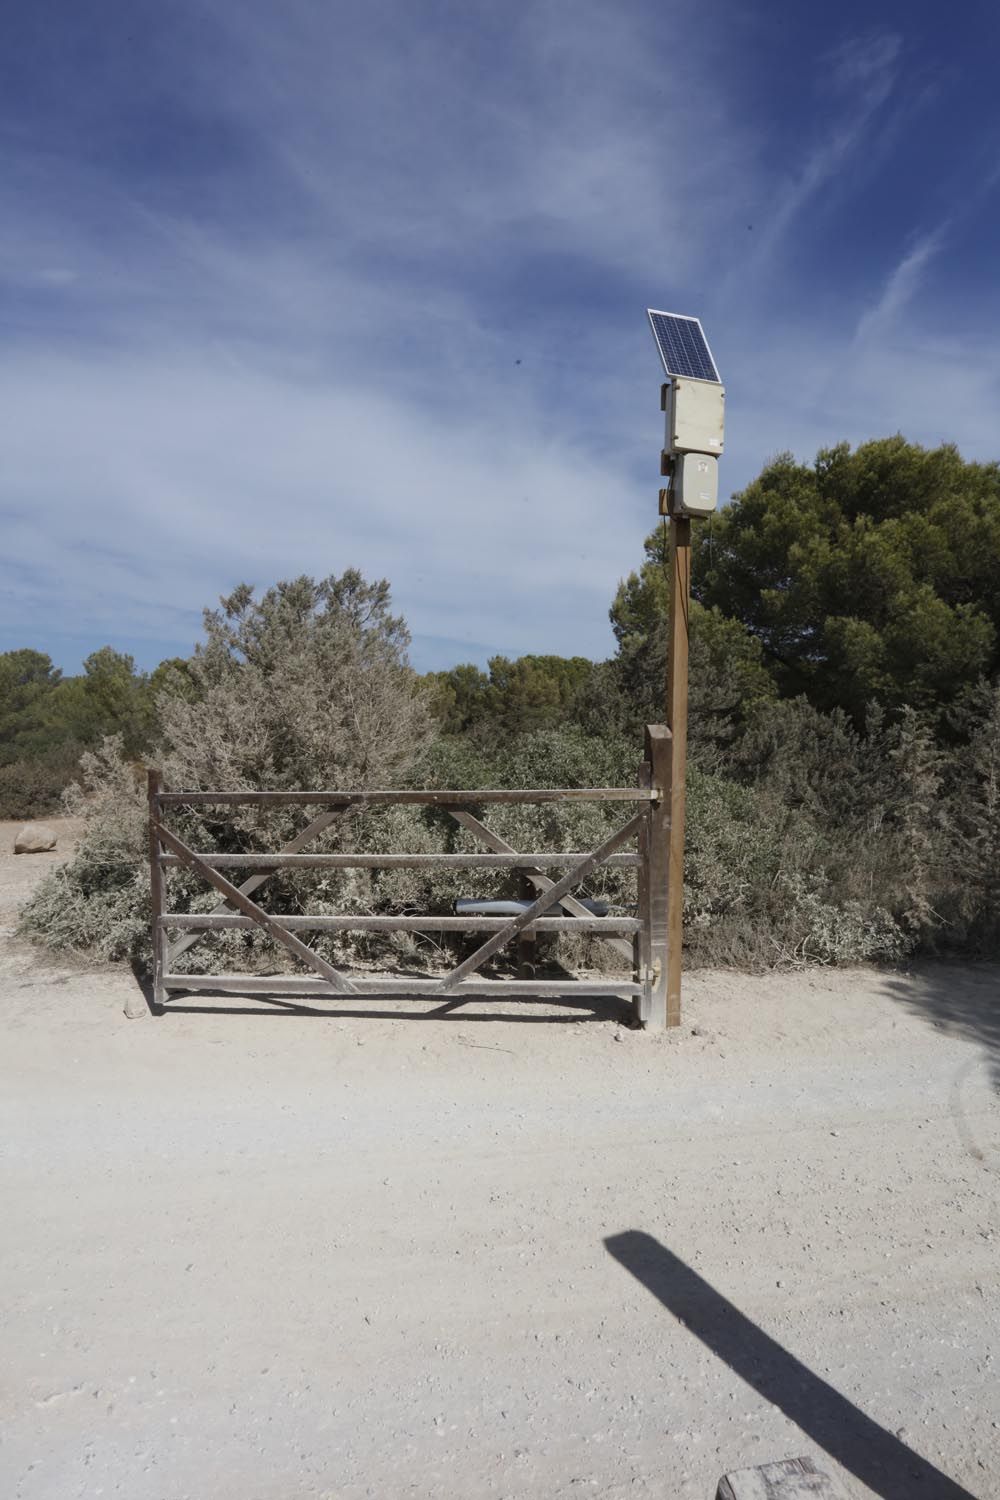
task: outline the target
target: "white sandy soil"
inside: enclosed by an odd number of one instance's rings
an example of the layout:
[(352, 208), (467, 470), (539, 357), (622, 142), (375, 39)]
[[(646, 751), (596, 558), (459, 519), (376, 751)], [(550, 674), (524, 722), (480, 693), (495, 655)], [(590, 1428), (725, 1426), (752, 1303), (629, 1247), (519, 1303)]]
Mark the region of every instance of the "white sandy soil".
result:
[(1000, 1494), (1000, 1005), (997, 967), (810, 973), (772, 978), (712, 972), (688, 978), (684, 1026), (662, 1039), (618, 1023), (619, 1008), (472, 1002), (436, 1018), (431, 1004), (368, 1001), (306, 1012), (228, 997), (171, 1000), (168, 1014), (128, 1022), (124, 970), (42, 957), (13, 937), (14, 908), (58, 855), (11, 856), (15, 825), (0, 825), (0, 1496), (19, 1500), (710, 1500), (723, 1471), (801, 1453), (835, 1473), (850, 1495), (919, 1500)]

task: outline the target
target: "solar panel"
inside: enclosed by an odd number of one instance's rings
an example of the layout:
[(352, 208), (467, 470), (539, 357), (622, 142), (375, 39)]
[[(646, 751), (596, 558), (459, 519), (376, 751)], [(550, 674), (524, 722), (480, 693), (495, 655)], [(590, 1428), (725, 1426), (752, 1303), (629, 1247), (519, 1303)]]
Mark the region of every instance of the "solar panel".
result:
[(682, 377), (721, 384), (718, 372), (698, 318), (646, 309), (665, 373), (670, 377)]

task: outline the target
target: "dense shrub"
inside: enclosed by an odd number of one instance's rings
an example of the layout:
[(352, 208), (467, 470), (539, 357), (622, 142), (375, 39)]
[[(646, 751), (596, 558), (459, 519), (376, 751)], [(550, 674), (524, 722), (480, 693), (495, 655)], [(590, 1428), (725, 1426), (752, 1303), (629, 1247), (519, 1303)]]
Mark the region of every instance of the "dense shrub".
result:
[[(404, 623), (390, 613), (387, 584), (368, 584), (355, 571), (317, 583), (304, 578), (277, 585), (257, 600), (249, 587), (241, 587), (205, 616), (205, 640), (190, 661), (164, 674), (156, 704), (161, 740), (153, 755), (169, 785), (190, 790), (370, 786), (397, 781), (428, 739), (430, 721), (423, 695), (406, 660), (408, 637)], [(71, 861), (43, 881), (22, 914), (21, 931), (40, 942), (109, 957), (148, 955), (148, 876), (146, 872), (145, 789), (137, 781), (121, 735), (84, 757), (81, 782), (68, 789), (66, 807), (87, 817), (87, 828)], [(281, 847), (302, 827), (301, 810), (284, 806), (262, 812), (247, 808), (183, 810), (172, 821), (191, 847), (233, 852)], [(276, 911), (302, 911), (305, 898), (303, 876), (281, 871), (269, 888)], [(200, 882), (181, 871), (171, 878), (171, 903), (180, 911), (195, 900), (203, 909), (215, 904)], [(356, 819), (335, 822), (316, 848), (338, 848)], [(247, 944), (243, 933), (208, 940), (239, 951)]]
[(150, 952), (147, 811), (144, 778), (141, 783), (134, 764), (125, 757), (121, 738), (109, 737), (98, 751), (82, 755), (81, 780), (72, 784), (63, 797), (64, 810), (86, 819), (86, 829), (71, 858), (46, 875), (21, 913), (21, 931), (27, 936), (52, 948), (104, 959), (144, 957)]
[(56, 813), (60, 810), (63, 791), (78, 772), (81, 750), (79, 745), (67, 744), (38, 755), (22, 757), (0, 766), (0, 819), (24, 820)]
[[(850, 962), (898, 956), (918, 939), (912, 928), (913, 885), (897, 882), (897, 913), (865, 894), (866, 884), (876, 889), (885, 856), (877, 839), (858, 844), (855, 826), (828, 824), (827, 811), (843, 803), (844, 785), (831, 776), (797, 806), (790, 804), (782, 776), (747, 783), (692, 768), (689, 778), (685, 913), (690, 962), (760, 966), (811, 961)], [(84, 757), (86, 785), (69, 796), (70, 808), (89, 812), (88, 831), (71, 861), (44, 881), (23, 915), (23, 930), (51, 944), (110, 957), (148, 958), (148, 885), (145, 872), (145, 797), (117, 743), (109, 741), (100, 753)], [(563, 729), (524, 736), (490, 755), (462, 740), (441, 739), (428, 745), (406, 778), (411, 784), (452, 787), (631, 784), (635, 775), (635, 745), (628, 739), (600, 739)], [(458, 894), (501, 897), (521, 894), (515, 871), (452, 872), (426, 868), (415, 870), (278, 871), (267, 882), (266, 905), (279, 913), (448, 912)], [(476, 852), (483, 846), (439, 808), (406, 807), (364, 810), (340, 817), (310, 848), (426, 852)], [(587, 850), (629, 815), (621, 804), (571, 803), (491, 805), (472, 808), (505, 841), (517, 849)], [(379, 966), (442, 961), (469, 947), (467, 940), (418, 935), (318, 935), (314, 945), (334, 963), (378, 962)], [(238, 826), (212, 809), (175, 811), (170, 820), (197, 848), (274, 848), (273, 814), (242, 813)], [(287, 968), (285, 955), (257, 933), (229, 932), (204, 939), (178, 967)], [(601, 868), (585, 888), (625, 913), (635, 906), (634, 871)], [(170, 875), (172, 908), (211, 909), (216, 899), (198, 879), (178, 870)], [(621, 964), (586, 941), (561, 938), (546, 945), (549, 956), (569, 965), (592, 960), (603, 968)], [(288, 837), (308, 816), (298, 808), (277, 836)]]
[[(90, 727), (58, 753), (84, 761), (65, 805), (87, 819), (86, 833), (71, 860), (44, 880), (22, 915), (22, 931), (39, 942), (109, 958), (149, 957), (145, 792), (133, 760), (148, 690), (157, 727), (153, 757), (172, 787), (230, 789), (407, 786), (458, 788), (635, 784), (643, 721), (657, 719), (662, 699), (665, 601), (661, 536), (655, 534), (643, 570), (622, 583), (611, 614), (620, 649), (614, 661), (597, 665), (549, 657), (495, 658), (489, 676), (470, 667), (418, 680), (407, 665), (407, 629), (390, 611), (388, 587), (357, 575), (279, 584), (259, 598), (243, 586), (205, 616), (205, 640), (190, 660), (162, 664), (138, 692), (129, 659), (98, 651), (88, 660), (87, 683), (59, 701), (90, 704), (75, 720)], [(851, 691), (841, 703), (821, 701), (808, 643), (807, 601), (791, 574), (762, 615), (692, 605), (691, 718), (685, 887), (687, 961), (748, 966), (893, 960), (907, 953), (991, 953), (1000, 946), (1000, 686), (969, 675), (939, 704), (921, 664), (897, 678), (882, 707)], [(949, 452), (927, 455), (890, 443), (849, 462), (838, 449), (807, 479), (783, 460), (768, 472), (701, 557), (717, 582), (743, 566), (775, 514), (793, 525), (789, 494), (808, 489), (816, 576), (833, 599), (837, 560), (821, 548), (831, 474), (856, 497), (836, 501), (854, 525), (865, 513), (860, 488), (913, 461), (934, 526), (950, 537), (950, 523), (933, 498), (934, 483), (972, 484), (970, 522), (995, 515), (996, 471), (964, 470)], [(447, 912), (457, 895), (522, 895), (517, 872), (417, 870), (275, 872), (266, 885), (266, 905), (277, 913)], [(35, 740), (62, 684), (48, 659), (30, 651), (1, 657), (0, 816), (47, 811), (70, 766)], [(480, 843), (439, 808), (400, 807), (348, 811), (333, 819), (312, 850), (477, 852)], [(586, 851), (628, 815), (621, 804), (485, 805), (476, 812), (517, 850)], [(275, 850), (301, 830), (305, 809), (208, 808), (177, 811), (171, 821), (191, 847), (224, 851)], [(464, 940), (431, 936), (317, 936), (316, 947), (336, 963), (414, 964), (454, 957)], [(179, 966), (244, 969), (287, 965), (262, 934), (235, 931), (203, 938)], [(854, 564), (863, 571), (913, 530), (895, 526), (901, 500), (880, 498), (881, 552), (855, 536)], [(586, 888), (625, 912), (636, 902), (633, 872), (602, 868)], [(173, 909), (209, 909), (217, 899), (199, 880), (180, 870), (169, 877)], [(609, 961), (584, 940), (561, 939), (547, 950), (561, 962)], [(782, 630), (795, 636), (798, 665), (792, 674), (775, 666)], [(119, 724), (119, 734), (94, 745), (95, 707)], [(838, 652), (846, 639), (832, 615), (823, 626), (822, 649)], [(957, 590), (961, 577), (941, 558), (936, 588)], [(902, 699), (910, 682), (922, 683), (916, 709)], [(883, 657), (892, 630), (882, 599)], [(802, 678), (808, 694), (779, 697)], [(984, 588), (992, 562), (983, 557), (977, 575)], [(919, 596), (904, 577), (899, 598)]]

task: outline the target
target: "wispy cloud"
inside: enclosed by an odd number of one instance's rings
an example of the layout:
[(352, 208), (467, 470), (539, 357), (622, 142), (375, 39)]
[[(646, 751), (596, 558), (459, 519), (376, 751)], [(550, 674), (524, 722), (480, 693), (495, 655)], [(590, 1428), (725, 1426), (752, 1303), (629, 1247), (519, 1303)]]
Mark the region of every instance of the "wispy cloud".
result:
[[(944, 227), (909, 245), (892, 274), (854, 241), (854, 281), (835, 286), (837, 304), (786, 294), (815, 288), (799, 248), (826, 206), (847, 201), (908, 104), (906, 47), (895, 34), (812, 42), (801, 58), (801, 113), (766, 115), (746, 82), (769, 56), (746, 13), (723, 6), (717, 19), (694, 1), (515, 0), (501, 10), (383, 0), (361, 7), (318, 7), (309, 0), (182, 0), (142, 27), (122, 1), (122, 26), (94, 30), (69, 14), (64, 36), (28, 35), (42, 77), (26, 88), (0, 70), (0, 135), (9, 168), (0, 180), (0, 395), (6, 432), (0, 466), (5, 635), (145, 641), (147, 659), (191, 644), (203, 605), (236, 582), (356, 566), (390, 579), (426, 662), (496, 649), (605, 653), (611, 645), (605, 614), (619, 576), (635, 564), (655, 514), (659, 428), (657, 367), (641, 312), (646, 301), (704, 314), (730, 392), (725, 482), (745, 482), (767, 454), (901, 426), (937, 433), (916, 383), (892, 363), (892, 389), (877, 385), (908, 338), (917, 294), (939, 267)], [(965, 441), (992, 386), (987, 348), (984, 379), (948, 428)], [(898, 245), (912, 229), (910, 205), (887, 241)], [(961, 359), (948, 349), (941, 356), (964, 393)]]
[[(3, 496), (38, 519), (9, 529), (3, 562), (19, 624), (46, 622), (47, 599), (104, 631), (120, 619), (135, 636), (154, 635), (168, 608), (185, 612), (194, 635), (200, 606), (236, 578), (358, 565), (389, 578), (418, 635), (602, 654), (607, 648), (606, 610), (619, 575), (632, 565), (644, 527), (643, 495), (630, 488), (635, 461), (609, 407), (593, 421), (605, 310), (568, 318), (559, 276), (648, 278), (664, 254), (680, 280), (719, 204), (680, 225), (662, 188), (663, 154), (647, 111), (662, 100), (662, 77), (633, 14), (582, 3), (568, 29), (561, 5), (517, 7), (503, 27), (435, 29), (408, 7), (377, 6), (365, 22), (291, 2), (280, 16), (264, 4), (215, 7), (213, 48), (160, 80), (196, 119), (221, 119), (223, 140), (241, 142), (239, 163), (226, 153), (183, 195), (155, 149), (149, 172), (53, 153), (25, 155), (19, 184), (8, 189), (7, 284), (22, 289), (0, 379), (10, 431)], [(668, 105), (678, 191), (700, 170), (684, 136), (685, 96), (698, 90), (695, 48), (690, 76)], [(136, 569), (107, 554), (78, 561), (88, 538), (113, 535)], [(698, 132), (704, 161), (723, 149), (704, 110)], [(159, 588), (134, 582), (151, 557), (163, 560)]]
[(865, 342), (884, 336), (893, 326), (919, 290), (929, 266), (945, 245), (950, 227), (949, 219), (932, 231), (920, 237), (896, 264), (885, 281), (878, 299), (859, 319), (855, 334), (855, 342)]
[(871, 144), (871, 135), (884, 107), (891, 97), (899, 75), (901, 39), (897, 34), (883, 33), (845, 40), (832, 53), (817, 60), (816, 92), (820, 100), (833, 95), (833, 109), (818, 109), (804, 156), (800, 156), (798, 142), (792, 142), (792, 159), (797, 165), (776, 182), (761, 181), (762, 200), (755, 218), (752, 255), (743, 256), (731, 274), (725, 291), (744, 293), (749, 281), (764, 274), (777, 278), (783, 272), (783, 248), (806, 210), (815, 212), (818, 199), (832, 189), (840, 189), (836, 196), (842, 198), (845, 179), (852, 162)]
[(880, 102), (886, 98), (896, 74), (902, 48), (902, 39), (897, 33), (874, 31), (845, 39), (828, 52), (824, 61), (829, 69), (829, 81), (835, 87), (851, 95), (860, 90), (872, 102)]

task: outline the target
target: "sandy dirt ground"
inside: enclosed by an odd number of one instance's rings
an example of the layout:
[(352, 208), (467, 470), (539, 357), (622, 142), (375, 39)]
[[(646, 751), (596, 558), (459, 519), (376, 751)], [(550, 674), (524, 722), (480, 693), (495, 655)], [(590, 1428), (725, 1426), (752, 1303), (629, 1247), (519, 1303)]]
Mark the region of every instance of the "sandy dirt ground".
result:
[(392, 1001), (297, 1012), (240, 999), (176, 999), (162, 1018), (124, 1019), (132, 973), (43, 959), (12, 937), (15, 906), (56, 856), (11, 856), (14, 825), (0, 825), (2, 1309), (0, 1496), (36, 1500), (125, 1495), (131, 1500), (358, 1500), (362, 1497), (600, 1497), (604, 1500), (710, 1500), (724, 1470), (809, 1453), (856, 1497), (996, 1497), (1000, 1483), (1000, 970), (968, 966), (751, 978), (723, 972), (689, 977), (684, 1027), (659, 1040), (624, 1028), (616, 1003), (580, 1008), (470, 1002), (444, 1016)]

